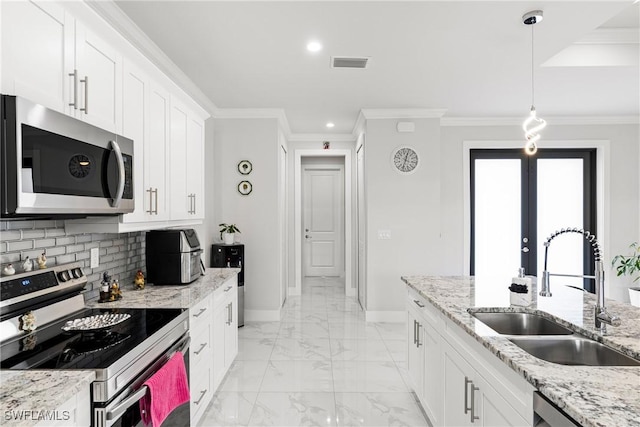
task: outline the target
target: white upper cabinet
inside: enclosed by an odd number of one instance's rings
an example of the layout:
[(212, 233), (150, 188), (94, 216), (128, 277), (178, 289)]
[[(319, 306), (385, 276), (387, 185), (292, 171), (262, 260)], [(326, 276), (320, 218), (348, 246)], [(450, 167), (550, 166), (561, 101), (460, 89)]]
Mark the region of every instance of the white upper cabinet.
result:
[(74, 45), (73, 41), (75, 21), (59, 4), (48, 2), (13, 1), (1, 3), (1, 39), (2, 93), (21, 96), (60, 112), (67, 113), (73, 108), (68, 105), (72, 79), (68, 74), (73, 72), (74, 52)]
[(149, 130), (149, 139), (146, 145), (144, 169), (147, 179), (145, 186), (145, 199), (147, 215), (147, 220), (156, 221), (165, 221), (169, 219), (169, 193), (168, 188), (169, 172), (169, 165), (167, 161), (167, 157), (170, 145), (170, 94), (159, 85), (152, 82), (150, 87)]
[(84, 26), (81, 22), (77, 21), (76, 26), (75, 49), (76, 54), (75, 69), (77, 76), (73, 76), (75, 89), (73, 93), (75, 104), (77, 102), (76, 117), (102, 128), (116, 132), (121, 132), (122, 57), (118, 51), (106, 43)]
[(121, 132), (121, 110), (122, 58), (117, 51), (90, 31), (79, 21), (75, 19), (58, 3), (52, 2), (14, 1), (2, 3), (2, 93), (20, 96), (114, 132)]
[(198, 116), (183, 103), (172, 96), (171, 109), (171, 153), (170, 157), (171, 189), (171, 220), (177, 220), (204, 219), (204, 174), (204, 123)]

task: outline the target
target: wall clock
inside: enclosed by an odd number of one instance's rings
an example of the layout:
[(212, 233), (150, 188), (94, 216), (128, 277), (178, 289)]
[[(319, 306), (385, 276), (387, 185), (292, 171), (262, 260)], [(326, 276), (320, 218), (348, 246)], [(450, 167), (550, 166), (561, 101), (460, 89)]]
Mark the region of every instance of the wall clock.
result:
[(412, 147), (406, 146), (398, 146), (392, 153), (391, 159), (394, 169), (398, 172), (404, 174), (410, 174), (414, 172), (417, 168), (419, 164), (419, 157), (417, 152)]
[(243, 160), (239, 162), (237, 167), (239, 172), (243, 175), (247, 175), (251, 173), (252, 169), (252, 163), (247, 160)]
[(243, 195), (247, 195), (251, 193), (252, 191), (252, 184), (248, 181), (241, 181), (238, 185), (237, 189), (239, 193)]

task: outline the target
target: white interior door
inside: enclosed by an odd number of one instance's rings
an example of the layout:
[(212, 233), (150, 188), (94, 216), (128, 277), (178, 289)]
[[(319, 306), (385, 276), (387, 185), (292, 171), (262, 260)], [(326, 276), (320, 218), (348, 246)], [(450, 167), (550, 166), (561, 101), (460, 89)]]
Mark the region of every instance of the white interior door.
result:
[(302, 235), (303, 243), (303, 276), (342, 276), (344, 272), (344, 169), (343, 165), (332, 164), (303, 165), (303, 189), (302, 200), (303, 204), (302, 221), (303, 231)]

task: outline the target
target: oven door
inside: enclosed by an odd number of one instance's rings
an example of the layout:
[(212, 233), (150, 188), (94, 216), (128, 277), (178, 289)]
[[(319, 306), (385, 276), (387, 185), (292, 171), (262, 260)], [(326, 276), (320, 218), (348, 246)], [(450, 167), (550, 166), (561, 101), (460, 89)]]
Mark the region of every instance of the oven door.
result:
[[(161, 368), (176, 351), (182, 351), (188, 378), (189, 378), (189, 349), (190, 339), (187, 333), (171, 347), (164, 355), (159, 358), (150, 366), (134, 381), (132, 386), (127, 388), (122, 394), (115, 397), (105, 404), (94, 403), (92, 408), (93, 416), (93, 427), (144, 427), (145, 425), (142, 421), (138, 402), (146, 395), (146, 387), (142, 388), (145, 381)], [(162, 427), (186, 427), (190, 425), (190, 401), (178, 407), (171, 413), (163, 423)]]

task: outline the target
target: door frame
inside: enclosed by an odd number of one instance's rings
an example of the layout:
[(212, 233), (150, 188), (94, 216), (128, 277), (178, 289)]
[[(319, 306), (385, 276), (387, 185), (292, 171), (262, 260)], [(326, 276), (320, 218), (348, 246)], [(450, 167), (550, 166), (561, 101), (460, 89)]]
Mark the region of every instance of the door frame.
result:
[(289, 295), (301, 295), (302, 291), (302, 157), (344, 157), (344, 197), (345, 201), (344, 212), (344, 228), (345, 242), (344, 249), (345, 281), (345, 296), (355, 296), (355, 290), (352, 286), (353, 256), (353, 246), (352, 187), (352, 151), (348, 149), (295, 149), (294, 154), (294, 231), (295, 253), (295, 287), (289, 289)]
[[(598, 233), (597, 237), (605, 254), (609, 253), (610, 222), (609, 218), (610, 202), (610, 140), (546, 140), (539, 142), (538, 147), (550, 149), (570, 149), (574, 148), (591, 149), (596, 149), (596, 221)], [(524, 143), (520, 140), (497, 141), (483, 141), (469, 140), (463, 142), (463, 209), (463, 275), (470, 275), (471, 249), (471, 193), (470, 150), (475, 149), (505, 149), (522, 148)]]

